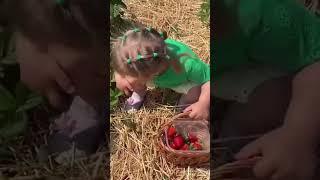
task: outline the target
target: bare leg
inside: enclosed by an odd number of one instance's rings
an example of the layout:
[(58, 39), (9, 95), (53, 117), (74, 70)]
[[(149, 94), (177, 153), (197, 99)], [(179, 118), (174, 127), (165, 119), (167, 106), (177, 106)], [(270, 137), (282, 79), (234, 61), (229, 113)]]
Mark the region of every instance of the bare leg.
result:
[(182, 106), (192, 104), (198, 101), (201, 91), (201, 86), (196, 86), (194, 87), (189, 90), (187, 94), (183, 94), (180, 99), (178, 104)]
[[(256, 89), (249, 97), (248, 103), (244, 104), (238, 103), (234, 103), (230, 105), (221, 123), (221, 130), (219, 136), (223, 138), (226, 137), (245, 136), (250, 135), (263, 134), (274, 129), (282, 124), (291, 96), (291, 77), (285, 77), (267, 81), (261, 85), (256, 88)], [(234, 146), (236, 152), (242, 145), (238, 144)]]

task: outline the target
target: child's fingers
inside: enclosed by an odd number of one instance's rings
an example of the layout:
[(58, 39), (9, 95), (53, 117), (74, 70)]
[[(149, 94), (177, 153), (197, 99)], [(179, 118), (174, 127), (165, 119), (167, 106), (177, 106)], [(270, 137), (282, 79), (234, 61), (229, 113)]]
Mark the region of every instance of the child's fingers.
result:
[(129, 82), (129, 81), (125, 79), (127, 81), (126, 86), (130, 91), (133, 91), (133, 87), (132, 86)]
[(274, 174), (273, 174), (271, 178), (271, 180), (279, 180), (284, 178), (282, 178), (283, 176), (278, 173)]
[(235, 158), (239, 160), (243, 159), (247, 159), (252, 157), (257, 156), (261, 154), (261, 149), (259, 141), (258, 142), (259, 138), (258, 140), (251, 143), (242, 148), (235, 156)]
[(129, 89), (125, 88), (124, 91), (124, 93), (128, 96), (130, 96), (131, 92)]
[(276, 169), (275, 165), (274, 165), (272, 160), (268, 158), (262, 158), (262, 159), (258, 161), (256, 165), (254, 166), (253, 171), (256, 177), (259, 178), (268, 178), (272, 177), (272, 176)]
[(51, 106), (52, 106), (57, 109), (62, 110), (66, 110), (64, 109), (68, 108), (70, 102), (67, 101), (70, 101), (70, 97), (69, 99), (66, 95), (68, 94), (65, 94), (65, 96), (60, 93), (56, 89), (52, 88), (50, 88), (46, 90), (46, 96)]
[(196, 114), (191, 112), (189, 115), (190, 118), (194, 120), (196, 119)]
[(189, 113), (190, 118), (192, 113), (192, 105), (189, 106), (182, 111), (185, 113), (191, 111), (190, 115)]
[(58, 67), (57, 67), (54, 72), (55, 79), (58, 85), (65, 91), (66, 91), (66, 93), (70, 94), (74, 93), (75, 89), (71, 80), (65, 73), (63, 70)]
[(51, 105), (55, 108), (60, 108), (62, 105), (63, 104), (60, 96), (58, 92), (57, 92), (52, 89), (48, 89), (46, 92), (46, 95), (50, 104)]

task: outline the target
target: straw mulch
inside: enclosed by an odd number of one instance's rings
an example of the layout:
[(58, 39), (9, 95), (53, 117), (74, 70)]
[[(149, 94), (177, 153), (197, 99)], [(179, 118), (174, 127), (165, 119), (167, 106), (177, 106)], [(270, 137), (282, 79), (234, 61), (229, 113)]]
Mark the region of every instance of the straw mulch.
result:
[(148, 100), (143, 109), (135, 113), (127, 113), (119, 111), (115, 112), (111, 116), (111, 178), (116, 180), (121, 179), (134, 180), (147, 179), (145, 180), (161, 179), (165, 180), (186, 179), (194, 179), (205, 180), (209, 179), (209, 169), (193, 168), (192, 167), (186, 168), (177, 167), (167, 162), (165, 158), (163, 158), (158, 150), (157, 141), (158, 132), (162, 124), (170, 120), (176, 113), (174, 106), (170, 106), (178, 96), (171, 91), (167, 90), (160, 90), (158, 91), (151, 91), (148, 95)]
[[(209, 169), (191, 168), (181, 168), (169, 163), (161, 156), (157, 150), (156, 139), (159, 129), (163, 123), (169, 121), (176, 113), (174, 107), (163, 104), (174, 104), (179, 96), (171, 91), (161, 90), (153, 90), (148, 95), (144, 108), (137, 112), (132, 114), (128, 114), (117, 110), (111, 114), (111, 160), (110, 164), (111, 172), (111, 178), (117, 180), (146, 180), (161, 179), (165, 180), (184, 179), (195, 179), (200, 180), (205, 179), (209, 179)], [(202, 1), (200, 0), (180, 0), (182, 1), (168, 0), (159, 1), (151, 0), (126, 0), (127, 9), (125, 15), (128, 20), (144, 24), (144, 25), (151, 26), (161, 31), (166, 31), (169, 37), (183, 42), (189, 45), (204, 61), (209, 63), (210, 55), (209, 50), (210, 42), (209, 27), (202, 23), (197, 15), (199, 11)]]
[(10, 148), (9, 148), (13, 156), (7, 159), (2, 155), (0, 161), (0, 180), (12, 179), (13, 180), (40, 180), (44, 179), (53, 180), (71, 179), (78, 180), (88, 179), (103, 180), (105, 175), (106, 152), (107, 152), (105, 145), (102, 145), (98, 152), (87, 158), (77, 159), (71, 158), (65, 161), (65, 164), (58, 164), (53, 160), (52, 156), (48, 156), (47, 151), (45, 147), (49, 133), (50, 116), (47, 112), (40, 109), (40, 111), (36, 111), (34, 112), (26, 133), (22, 136), (16, 138), (8, 144)]
[(149, 110), (145, 109), (140, 112), (134, 114), (118, 113), (112, 119), (112, 133), (111, 137), (113, 141), (111, 160), (111, 175), (112, 179), (129, 179), (127, 180), (142, 179), (150, 180), (157, 179), (198, 179), (200, 180), (209, 179), (209, 169), (182, 168), (176, 167), (172, 164), (166, 162), (166, 159), (163, 158), (157, 150), (156, 139), (158, 135), (158, 131), (161, 126), (161, 124), (167, 121), (174, 115), (174, 111), (172, 109), (165, 107)]

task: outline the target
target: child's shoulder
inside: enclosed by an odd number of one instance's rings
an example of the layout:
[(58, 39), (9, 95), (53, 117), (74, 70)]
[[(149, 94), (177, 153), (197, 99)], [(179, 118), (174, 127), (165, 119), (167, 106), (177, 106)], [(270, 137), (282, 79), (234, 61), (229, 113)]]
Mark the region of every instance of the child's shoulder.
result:
[(173, 49), (178, 51), (184, 49), (190, 49), (190, 47), (184, 43), (180, 41), (168, 38), (168, 39), (165, 40), (165, 42), (169, 48)]
[(198, 58), (198, 57), (194, 51), (187, 45), (184, 43), (183, 42), (168, 38), (168, 39), (165, 40), (165, 42), (170, 52), (173, 56), (178, 56), (182, 54), (187, 54), (191, 57)]

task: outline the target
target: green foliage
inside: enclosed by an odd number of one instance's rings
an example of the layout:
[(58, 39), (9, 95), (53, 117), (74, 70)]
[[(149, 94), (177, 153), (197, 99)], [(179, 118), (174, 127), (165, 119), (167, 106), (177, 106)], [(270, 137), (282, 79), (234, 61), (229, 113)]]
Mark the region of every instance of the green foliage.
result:
[(42, 97), (36, 95), (29, 91), (25, 86), (21, 84), (20, 80), (19, 67), (16, 61), (13, 34), (9, 31), (2, 31), (0, 34), (0, 138), (5, 139), (6, 141), (22, 133), (25, 129), (29, 118), (28, 113), (31, 109), (32, 110), (43, 102)]
[(198, 17), (199, 15), (201, 21), (206, 24), (209, 25), (210, 23), (210, 0), (203, 0), (203, 2), (201, 6), (201, 8), (198, 14)]
[(18, 135), (22, 133), (26, 127), (28, 119), (28, 111), (33, 109), (40, 105), (43, 101), (41, 97), (33, 94), (24, 86), (20, 83), (18, 81), (14, 92), (10, 92), (0, 85), (0, 100), (4, 102), (2, 108), (0, 111), (0, 137), (5, 138), (10, 138)]
[(113, 110), (116, 106), (117, 108), (117, 106), (119, 102), (119, 97), (123, 95), (123, 93), (116, 88), (116, 84), (113, 77), (113, 73), (114, 73), (112, 69), (110, 71), (110, 85), (109, 83), (110, 87), (110, 109)]
[(110, 88), (110, 108), (113, 109), (118, 105), (119, 99), (120, 96), (123, 95), (122, 92), (121, 93), (118, 89), (114, 88), (115, 89)]
[[(114, 38), (115, 37), (122, 33), (123, 28), (127, 26), (128, 23), (122, 19), (123, 13), (124, 15), (124, 10), (127, 8), (125, 4), (122, 0), (111, 0), (110, 3), (110, 15), (111, 27), (110, 32), (111, 30), (111, 34)], [(116, 88), (115, 83), (113, 79), (113, 71), (111, 68), (110, 73), (110, 109), (113, 110), (119, 103), (119, 97), (123, 95), (120, 91)]]
[(121, 19), (122, 14), (123, 16), (124, 10), (126, 7), (126, 5), (121, 1), (123, 0), (111, 0), (110, 3), (110, 20), (112, 21)]

